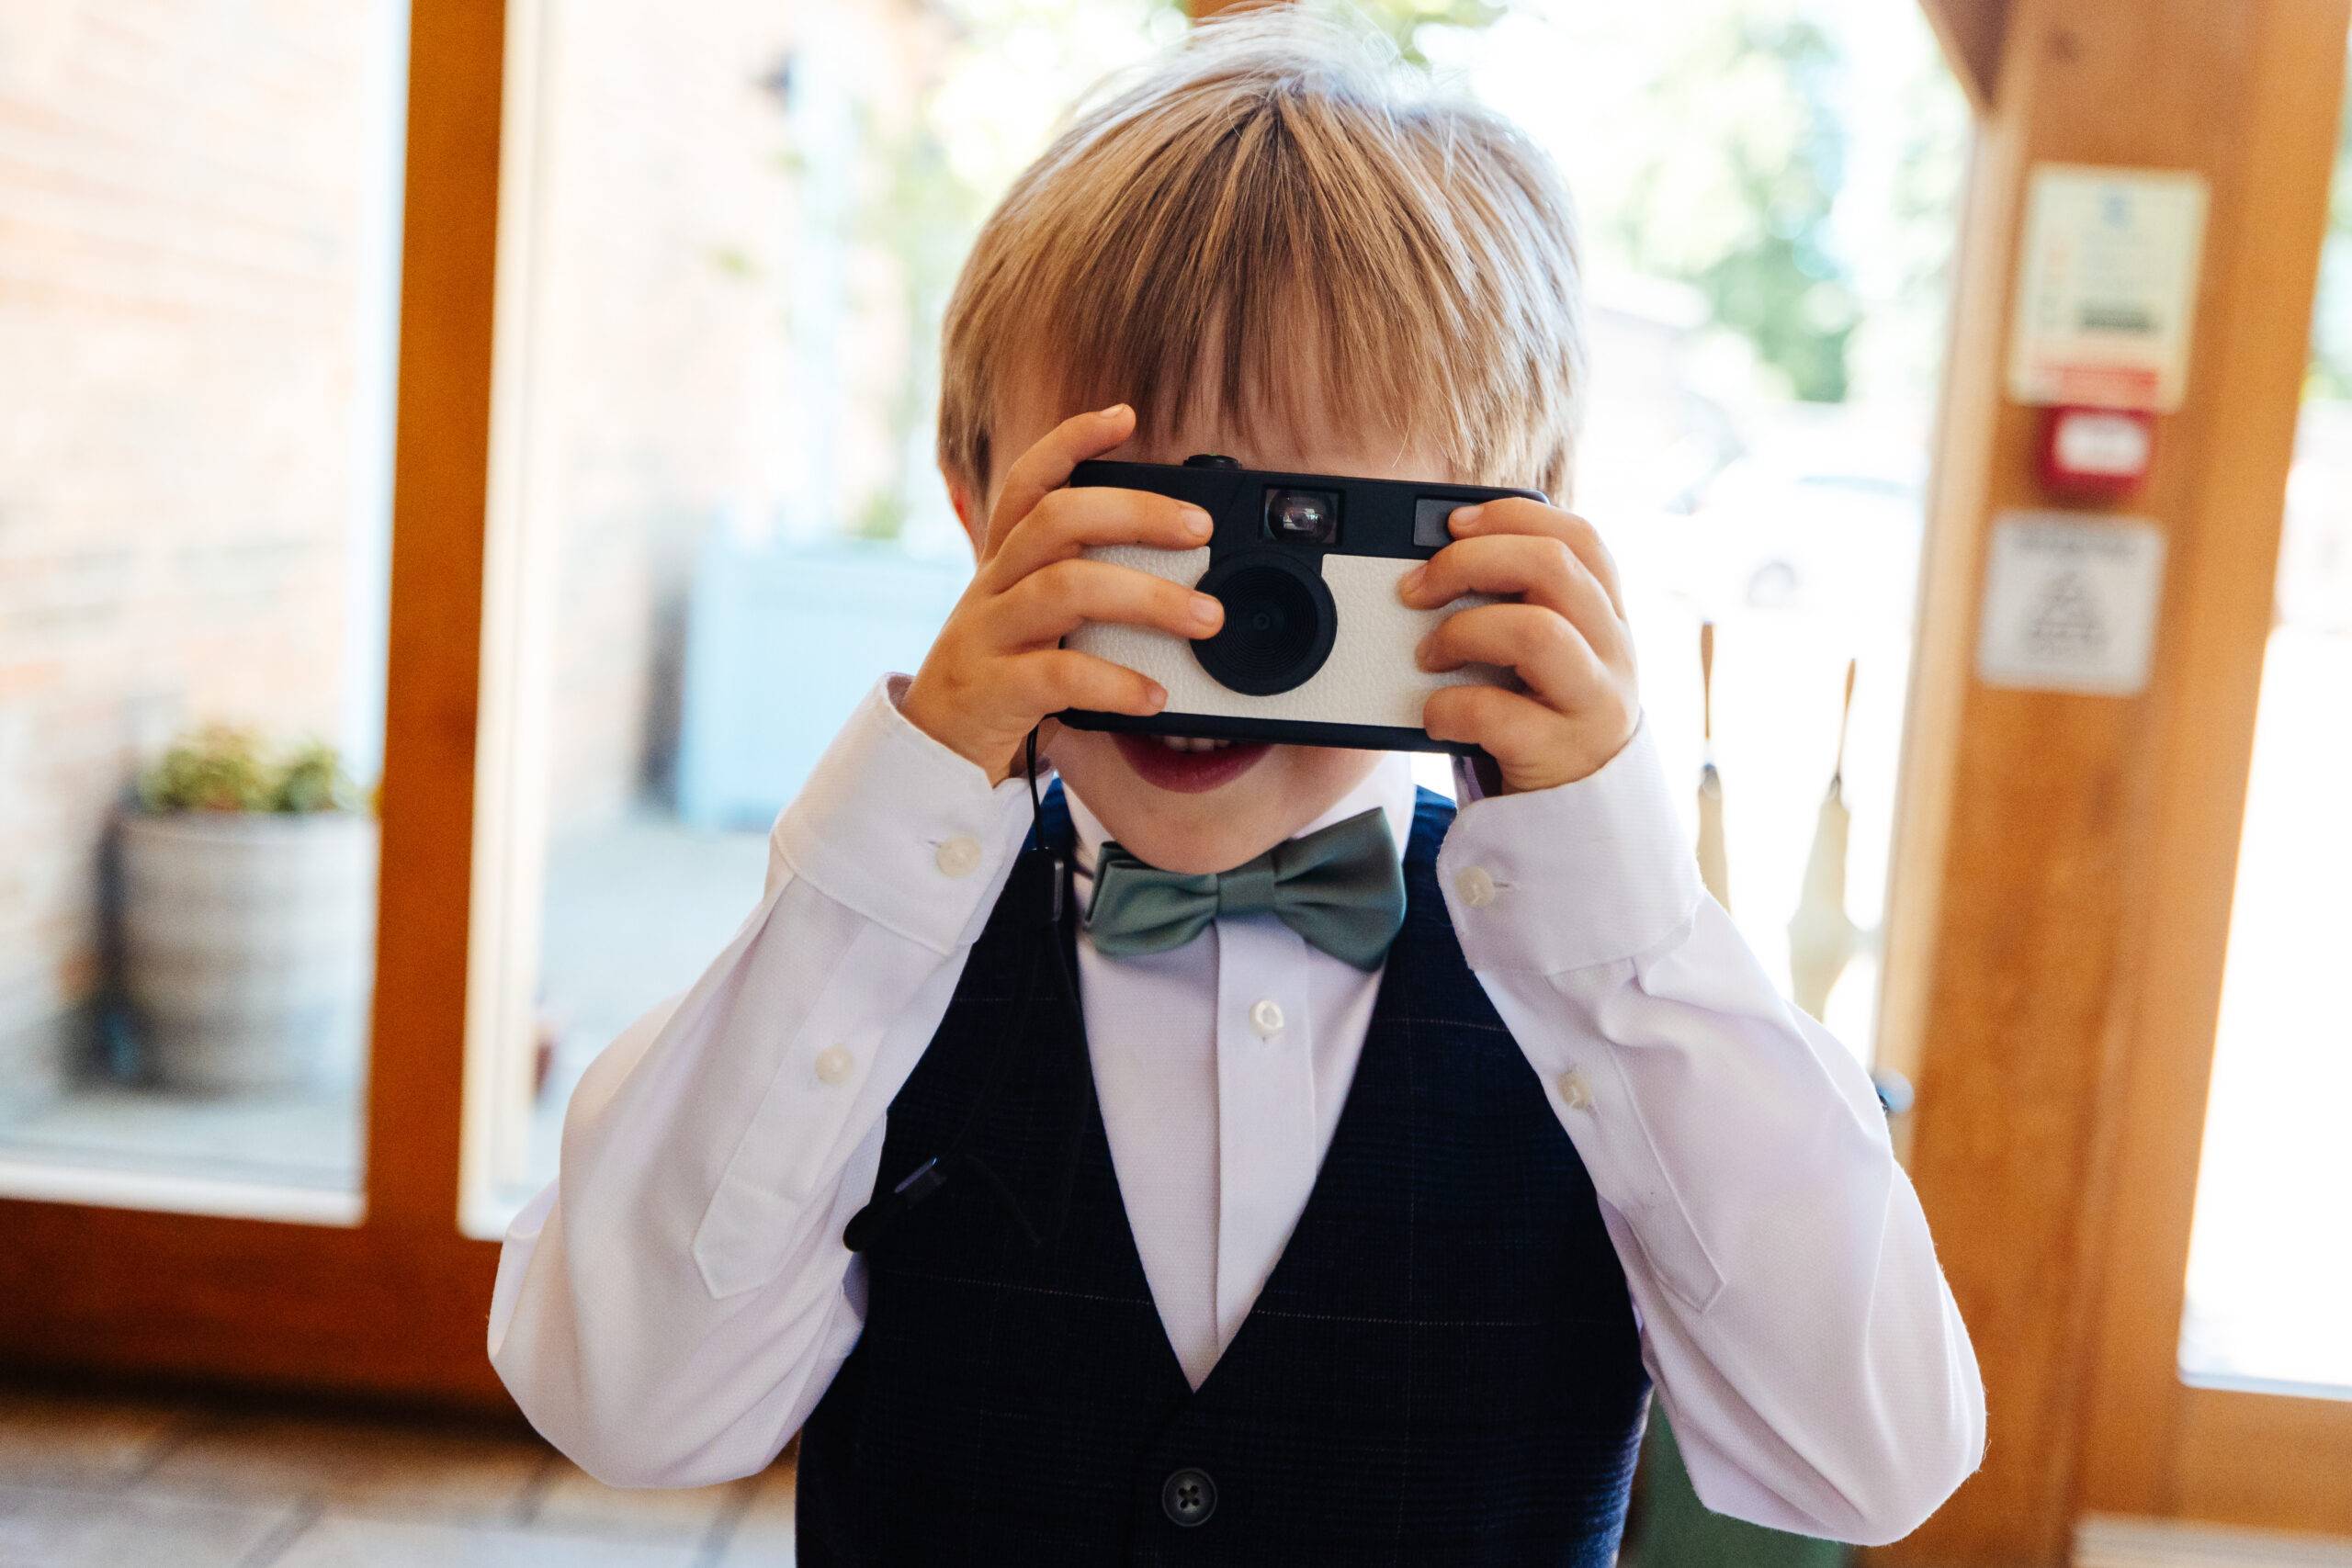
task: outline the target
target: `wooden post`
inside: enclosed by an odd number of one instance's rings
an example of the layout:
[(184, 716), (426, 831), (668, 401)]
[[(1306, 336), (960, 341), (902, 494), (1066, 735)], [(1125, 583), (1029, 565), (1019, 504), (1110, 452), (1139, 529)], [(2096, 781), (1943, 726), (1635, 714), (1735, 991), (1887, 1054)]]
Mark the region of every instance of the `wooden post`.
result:
[[(2183, 807), (2242, 791), (2333, 158), (2346, 33), (2346, 0), (2012, 0), (1989, 73), (1966, 214), (1931, 521), (1892, 897), (1883, 1056), (1917, 1081), (1910, 1165), (1984, 1371), (1992, 1425), (1984, 1468), (1926, 1529), (1877, 1560), (1903, 1563), (2061, 1564), (2084, 1493), (2087, 1392), (2115, 1296), (2154, 1291), (2161, 1332), (2177, 1333), (2180, 1281), (2108, 1278), (2132, 1070), (2154, 1032), (2178, 1025), (2145, 1011), (2167, 949), (2145, 913), (2165, 878), (2190, 863), (2165, 849)], [(2034, 472), (2040, 413), (2007, 402), (2004, 384), (2022, 209), (2030, 169), (2042, 161), (2199, 171), (2212, 193), (2187, 403), (2158, 430), (2155, 472), (2128, 510), (2164, 525), (2169, 557), (2152, 684), (2138, 697), (2094, 697), (1989, 689), (1973, 678), (1988, 525), (2001, 509), (2050, 506)], [(2225, 928), (2236, 806), (2221, 801), (2227, 852), (2195, 862)], [(2200, 1118), (2209, 1019), (2187, 1110)], [(1954, 14), (1990, 9), (1930, 0), (1949, 44)]]

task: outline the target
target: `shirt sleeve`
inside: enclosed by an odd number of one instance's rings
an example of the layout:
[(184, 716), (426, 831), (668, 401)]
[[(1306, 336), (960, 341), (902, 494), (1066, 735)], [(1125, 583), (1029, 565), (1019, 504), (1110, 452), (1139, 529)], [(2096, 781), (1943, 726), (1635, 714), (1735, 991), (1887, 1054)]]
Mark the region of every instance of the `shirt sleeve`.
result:
[(1907, 1535), (1979, 1464), (1985, 1416), (1979, 1371), (1910, 1182), (1894, 1159), (1875, 1090), (1851, 1054), (1781, 996), (1722, 908), (1705, 895), (1644, 724), (1623, 753), (1592, 777), (1554, 789), (1464, 806), (1439, 857), (1439, 874), (1469, 962), (1533, 1066), (1592, 1179), (1642, 1325), (1645, 1360), (1672, 1422), (1698, 1495), (1711, 1509), (1784, 1530), (1872, 1545)]
[(989, 785), (981, 771), (906, 722), (887, 682), (863, 703), (774, 829), (765, 895), (730, 943), (690, 990), (638, 1021), (590, 1066), (566, 1111), (558, 1179), (516, 1218), (503, 1244), (488, 1341), (494, 1367), (535, 1427), (591, 1474), (616, 1485), (691, 1486), (752, 1473), (775, 1457), (819, 1401), (863, 1328), (864, 1267), (840, 1240), (844, 1224), (873, 1194), (888, 1108), (933, 1034), (1029, 825), (1026, 784)]

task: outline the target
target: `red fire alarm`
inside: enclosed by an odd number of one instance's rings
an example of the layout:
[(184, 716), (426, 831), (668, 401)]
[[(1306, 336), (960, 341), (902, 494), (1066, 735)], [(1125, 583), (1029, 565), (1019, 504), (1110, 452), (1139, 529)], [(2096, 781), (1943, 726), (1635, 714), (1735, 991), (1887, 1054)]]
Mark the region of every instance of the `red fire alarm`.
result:
[(2040, 457), (2041, 478), (2046, 489), (2062, 495), (2107, 500), (2120, 498), (2139, 490), (2152, 467), (2154, 443), (2154, 416), (2145, 412), (2063, 405), (2046, 410)]

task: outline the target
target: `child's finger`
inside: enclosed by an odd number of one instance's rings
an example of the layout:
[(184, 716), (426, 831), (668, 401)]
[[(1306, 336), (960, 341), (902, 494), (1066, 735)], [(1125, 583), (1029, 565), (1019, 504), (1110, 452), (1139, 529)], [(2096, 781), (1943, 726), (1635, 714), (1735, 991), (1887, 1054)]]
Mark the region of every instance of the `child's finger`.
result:
[(1520, 752), (1549, 747), (1562, 717), (1530, 696), (1488, 685), (1466, 684), (1439, 688), (1430, 693), (1424, 702), (1423, 728), (1434, 740), (1479, 745), (1500, 763), (1518, 761)]
[(1086, 624), (1121, 624), (1149, 627), (1188, 639), (1211, 636), (1223, 622), (1223, 606), (1213, 597), (1134, 569), (1105, 562), (1075, 558), (1053, 563), (1023, 578), (998, 598), (989, 612), (989, 633), (997, 647), (1008, 650), (1050, 645)]
[(1469, 592), (1523, 595), (1525, 602), (1566, 617), (1593, 647), (1611, 659), (1621, 657), (1629, 648), (1627, 630), (1606, 590), (1565, 542), (1549, 536), (1502, 535), (1456, 541), (1400, 581), (1399, 592), (1407, 605), (1431, 609)]
[(1157, 682), (1133, 670), (1093, 656), (1058, 648), (1022, 654), (1005, 661), (1006, 675), (1013, 696), (1024, 711), (1047, 716), (1070, 708), (1147, 716), (1160, 712), (1167, 703), (1167, 693)]
[(1615, 562), (1596, 527), (1578, 514), (1522, 497), (1507, 497), (1497, 501), (1456, 509), (1449, 517), (1450, 531), (1456, 540), (1498, 535), (1521, 535), (1556, 538), (1569, 547), (1603, 589), (1621, 620), (1625, 615), (1621, 581)]
[(1086, 547), (1116, 545), (1138, 545), (1171, 549), (1193, 548), (1206, 544), (1214, 529), (1209, 514), (1195, 505), (1152, 493), (1103, 487), (1057, 490), (1044, 497), (1023, 520), (1012, 525), (982, 571), (999, 592), (1048, 564), (1075, 557)]
[(1474, 662), (1510, 668), (1545, 705), (1564, 713), (1585, 709), (1600, 695), (1615, 691), (1611, 673), (1578, 630), (1562, 615), (1532, 604), (1500, 604), (1476, 607), (1451, 615), (1423, 639), (1415, 656), (1422, 670), (1443, 673)]
[(992, 556), (1006, 536), (1047, 494), (1063, 487), (1077, 464), (1114, 448), (1133, 433), (1136, 415), (1124, 402), (1103, 411), (1080, 414), (1064, 421), (1013, 462), (989, 517), (986, 557)]

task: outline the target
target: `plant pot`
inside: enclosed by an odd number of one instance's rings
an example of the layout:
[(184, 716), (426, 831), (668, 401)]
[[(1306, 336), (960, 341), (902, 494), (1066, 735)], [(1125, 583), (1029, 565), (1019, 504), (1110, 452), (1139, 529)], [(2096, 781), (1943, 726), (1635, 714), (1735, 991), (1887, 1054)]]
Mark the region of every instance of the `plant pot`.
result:
[(370, 818), (337, 813), (295, 815), (191, 812), (125, 816), (120, 841), (124, 978), (146, 1076), (162, 1086), (212, 1094), (339, 1087), (356, 1083), (364, 1047), (372, 985), (379, 828)]

